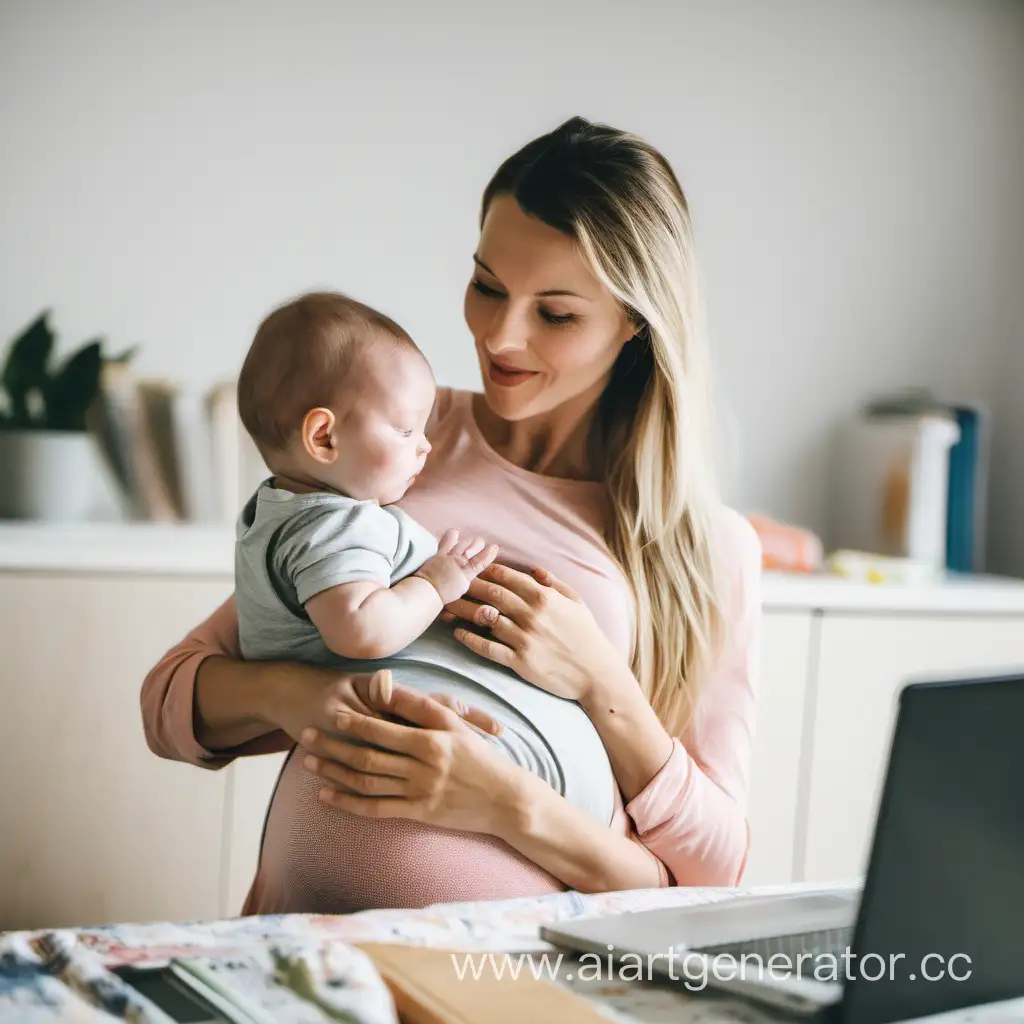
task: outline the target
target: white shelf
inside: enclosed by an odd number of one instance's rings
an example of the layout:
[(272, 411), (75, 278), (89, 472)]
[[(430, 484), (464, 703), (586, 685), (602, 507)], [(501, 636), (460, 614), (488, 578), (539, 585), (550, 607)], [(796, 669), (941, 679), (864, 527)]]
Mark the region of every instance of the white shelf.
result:
[[(0, 523), (0, 572), (46, 572), (72, 574), (107, 574), (193, 576), (231, 579), (233, 571), (233, 529), (228, 526), (190, 526), (147, 524), (76, 524), (60, 525)], [(951, 578), (933, 586), (855, 583), (835, 576), (789, 575), (769, 572), (764, 575), (762, 590), (764, 608), (772, 610), (814, 610), (857, 613), (890, 612), (945, 614), (1024, 614), (1024, 581), (989, 577)]]
[(0, 523), (0, 571), (10, 571), (230, 577), (233, 573), (233, 530), (225, 526), (187, 526), (142, 523), (138, 524), (111, 523), (73, 524)]

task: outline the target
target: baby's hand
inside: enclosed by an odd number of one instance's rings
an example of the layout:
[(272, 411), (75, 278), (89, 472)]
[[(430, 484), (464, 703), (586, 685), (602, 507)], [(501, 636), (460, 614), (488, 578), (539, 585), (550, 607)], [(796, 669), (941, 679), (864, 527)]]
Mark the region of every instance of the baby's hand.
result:
[(463, 596), (474, 579), (493, 562), (499, 552), (496, 545), (487, 545), (483, 538), (472, 536), (461, 539), (457, 530), (448, 530), (438, 544), (438, 553), (423, 564), (415, 574), (431, 582), (445, 605)]

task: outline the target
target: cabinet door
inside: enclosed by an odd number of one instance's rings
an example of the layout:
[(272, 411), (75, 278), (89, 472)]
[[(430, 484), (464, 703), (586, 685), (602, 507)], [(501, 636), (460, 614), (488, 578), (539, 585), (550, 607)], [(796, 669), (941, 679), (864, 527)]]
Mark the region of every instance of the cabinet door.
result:
[(908, 679), (1006, 671), (1024, 665), (1024, 619), (830, 615), (823, 617), (813, 732), (806, 837), (799, 877), (813, 882), (851, 879), (865, 872), (877, 808), (887, 763), (900, 690)]
[(229, 768), (229, 808), (227, 834), (227, 863), (226, 888), (221, 914), (230, 917), (239, 915), (257, 868), (263, 828), (269, 802), (287, 754), (274, 754), (238, 759)]
[(167, 649), (218, 605), (230, 591), (230, 583), (156, 578), (80, 577), (0, 573), (0, 760), (4, 780), (0, 792), (0, 929), (70, 926), (105, 922), (214, 917), (218, 914), (226, 775), (157, 758), (145, 744), (139, 708), (139, 689), (146, 672)]
[(801, 746), (814, 618), (810, 612), (769, 612), (762, 619), (761, 660), (755, 740), (749, 809), (751, 848), (743, 883), (751, 885), (790, 882), (793, 877), (801, 755)]

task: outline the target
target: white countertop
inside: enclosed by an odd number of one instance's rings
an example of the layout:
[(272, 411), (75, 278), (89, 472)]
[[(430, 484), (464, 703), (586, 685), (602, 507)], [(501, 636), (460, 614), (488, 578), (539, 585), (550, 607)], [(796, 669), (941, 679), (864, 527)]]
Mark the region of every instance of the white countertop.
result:
[(874, 613), (878, 612), (948, 614), (1024, 615), (1024, 581), (987, 576), (967, 577), (952, 576), (934, 584), (876, 584), (856, 582), (832, 575), (790, 575), (766, 572), (763, 581), (763, 606), (772, 610), (812, 610)]
[[(227, 526), (183, 526), (152, 524), (45, 524), (0, 522), (0, 572), (41, 572), (75, 574), (223, 577), (230, 578), (233, 571), (233, 530)], [(1024, 614), (1024, 581), (990, 577), (953, 577), (934, 585), (857, 583), (835, 576), (788, 575), (770, 572), (763, 579), (763, 605), (770, 610), (818, 610), (858, 612), (902, 612), (990, 614)]]
[(138, 523), (51, 524), (0, 522), (0, 571), (31, 571), (72, 573), (231, 576), (233, 572), (233, 530), (225, 526), (173, 525)]

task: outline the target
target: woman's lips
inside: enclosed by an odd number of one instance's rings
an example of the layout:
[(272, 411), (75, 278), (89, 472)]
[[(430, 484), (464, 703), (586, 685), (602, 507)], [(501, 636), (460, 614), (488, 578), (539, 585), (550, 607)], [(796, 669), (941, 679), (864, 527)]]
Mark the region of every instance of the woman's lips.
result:
[(514, 387), (537, 375), (537, 371), (521, 370), (502, 367), (492, 361), (489, 365), (489, 377), (492, 382), (504, 387)]

